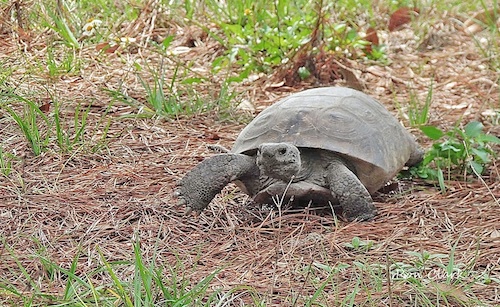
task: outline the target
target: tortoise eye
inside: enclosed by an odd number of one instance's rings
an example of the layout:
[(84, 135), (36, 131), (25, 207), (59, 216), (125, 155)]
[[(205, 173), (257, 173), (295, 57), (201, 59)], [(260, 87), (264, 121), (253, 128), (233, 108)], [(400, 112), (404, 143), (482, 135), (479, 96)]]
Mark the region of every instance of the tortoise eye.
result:
[(286, 148), (282, 148), (279, 150), (279, 154), (283, 155), (286, 154), (287, 151)]

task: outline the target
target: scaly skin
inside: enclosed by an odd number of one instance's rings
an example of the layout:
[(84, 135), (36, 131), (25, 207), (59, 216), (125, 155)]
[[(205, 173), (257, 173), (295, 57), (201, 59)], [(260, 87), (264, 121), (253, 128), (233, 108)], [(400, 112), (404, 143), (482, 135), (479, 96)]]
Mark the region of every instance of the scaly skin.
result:
[(329, 184), (332, 195), (338, 200), (343, 212), (344, 217), (349, 221), (357, 220), (360, 221), (365, 221), (372, 220), (377, 213), (371, 197), (369, 193), (365, 187), (351, 170), (339, 159), (337, 160), (332, 160), (326, 171), (326, 179)]
[(259, 188), (259, 170), (255, 162), (255, 158), (247, 155), (226, 153), (214, 156), (204, 160), (194, 168), (181, 180), (175, 193), (179, 200), (178, 204), (185, 204), (187, 213), (193, 210), (200, 212), (205, 209), (214, 197), (229, 183), (236, 180), (245, 180), (253, 191), (249, 191), (255, 194)]

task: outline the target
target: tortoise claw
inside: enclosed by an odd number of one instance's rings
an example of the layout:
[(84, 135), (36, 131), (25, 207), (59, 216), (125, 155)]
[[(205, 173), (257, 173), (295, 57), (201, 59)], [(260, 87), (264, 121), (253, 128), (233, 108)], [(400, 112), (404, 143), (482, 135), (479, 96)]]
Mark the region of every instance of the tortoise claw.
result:
[(178, 198), (181, 194), (179, 190), (175, 190), (173, 193), (173, 197), (176, 198)]

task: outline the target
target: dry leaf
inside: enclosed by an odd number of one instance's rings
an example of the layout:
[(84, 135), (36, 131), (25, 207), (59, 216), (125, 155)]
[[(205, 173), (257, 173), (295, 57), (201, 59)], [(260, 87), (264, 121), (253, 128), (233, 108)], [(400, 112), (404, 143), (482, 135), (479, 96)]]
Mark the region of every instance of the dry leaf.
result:
[(338, 71), (342, 76), (345, 81), (347, 86), (354, 89), (361, 91), (365, 89), (364, 83), (362, 83), (356, 74), (354, 70), (341, 63), (337, 61), (335, 61), (338, 66)]
[(372, 47), (375, 46), (379, 45), (379, 39), (377, 33), (377, 32), (374, 28), (370, 27), (368, 29), (364, 38), (364, 40), (369, 41), (367, 42), (371, 43), (364, 48), (365, 53), (371, 53), (372, 51)]
[(22, 41), (29, 42), (32, 40), (32, 35), (28, 32), (27, 32), (23, 29), (22, 28), (18, 28), (17, 30), (19, 37)]
[(212, 140), (218, 140), (222, 138), (217, 134), (218, 133), (213, 132), (207, 132), (206, 137), (207, 139)]
[(442, 103), (441, 106), (442, 107), (445, 109), (454, 110), (467, 108), (471, 105), (470, 104), (466, 102), (463, 102), (457, 105), (453, 105), (445, 103)]
[(43, 104), (39, 107), (40, 111), (44, 112), (45, 113), (49, 112), (51, 104), (53, 103), (52, 101), (48, 101), (48, 102)]
[(238, 110), (249, 111), (253, 113), (254, 111), (255, 113), (255, 106), (249, 100), (245, 99), (243, 99), (240, 104), (236, 107)]
[(282, 80), (282, 81), (275, 83), (270, 84), (268, 87), (270, 88), (274, 88), (283, 87), (281, 86), (285, 85), (285, 81)]
[(118, 49), (119, 45), (117, 44), (111, 46), (109, 42), (103, 42), (105, 43), (100, 43), (96, 45), (96, 50), (99, 51), (103, 50), (105, 54), (106, 53), (113, 53)]
[(202, 29), (196, 26), (189, 26), (185, 31), (185, 38), (182, 44), (183, 45), (187, 47), (192, 48), (198, 46), (201, 42), (205, 41), (208, 36), (208, 33)]
[(105, 48), (109, 48), (109, 42), (102, 42), (104, 43), (100, 43), (96, 45), (95, 49), (98, 51), (99, 51)]
[(478, 24), (473, 24), (463, 29), (463, 31), (467, 34), (471, 35), (479, 32), (483, 30), (483, 27)]
[(409, 23), (412, 19), (418, 16), (419, 10), (416, 8), (401, 7), (392, 14), (389, 21), (389, 25), (388, 27), (390, 32), (397, 30), (402, 26), (405, 24)]
[(498, 116), (496, 115), (500, 114), (500, 109), (497, 110), (493, 109), (487, 109), (480, 114), (483, 116)]

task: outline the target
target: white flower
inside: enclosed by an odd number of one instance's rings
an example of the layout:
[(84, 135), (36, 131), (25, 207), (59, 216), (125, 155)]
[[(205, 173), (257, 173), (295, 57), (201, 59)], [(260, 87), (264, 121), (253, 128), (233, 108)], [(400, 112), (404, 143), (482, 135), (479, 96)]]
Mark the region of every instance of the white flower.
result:
[(90, 19), (83, 27), (82, 31), (82, 36), (93, 36), (97, 28), (102, 24), (102, 21), (97, 19)]
[(132, 37), (121, 37), (120, 40), (121, 44), (125, 45), (129, 45), (128, 44), (136, 42), (136, 38)]

